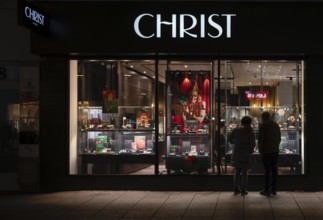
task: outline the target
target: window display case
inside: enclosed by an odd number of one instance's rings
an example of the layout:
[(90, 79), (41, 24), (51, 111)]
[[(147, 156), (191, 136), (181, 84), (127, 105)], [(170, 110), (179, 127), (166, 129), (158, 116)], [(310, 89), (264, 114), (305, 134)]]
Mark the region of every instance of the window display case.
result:
[(281, 130), (281, 141), (279, 147), (279, 167), (290, 167), (293, 172), (299, 173), (301, 165), (301, 143), (300, 136), (302, 130), (301, 125), (301, 118), (297, 108), (288, 106), (266, 107), (253, 107), (231, 106), (226, 107), (226, 116), (225, 121), (226, 127), (225, 131), (226, 143), (225, 147), (226, 157), (226, 165), (230, 163), (232, 151), (235, 145), (228, 143), (227, 138), (233, 129), (240, 125), (240, 121), (243, 116), (248, 115), (252, 117), (252, 126), (254, 130), (256, 141), (255, 151), (251, 157), (251, 172), (256, 173), (262, 173), (263, 171), (262, 166), (258, 165), (262, 163), (258, 149), (258, 133), (259, 125), (261, 122), (261, 114), (263, 111), (267, 111), (271, 114), (273, 119), (277, 122)]
[(259, 124), (261, 121), (261, 112), (267, 111), (271, 114), (273, 118), (279, 125), (282, 130), (287, 130), (289, 129), (294, 130), (292, 129), (300, 130), (301, 122), (301, 118), (299, 110), (295, 107), (289, 106), (263, 107), (256, 106), (254, 107), (246, 106), (226, 106), (226, 114), (225, 119), (227, 131), (232, 131), (236, 126), (240, 124), (240, 121), (243, 116), (248, 115), (253, 118), (252, 126), (254, 129), (258, 129)]
[(210, 158), (211, 147), (210, 122), (210, 71), (170, 71), (166, 73), (167, 95), (167, 121), (166, 157), (166, 167), (168, 174), (181, 173), (191, 174), (193, 173), (206, 174), (211, 165)]
[(156, 156), (158, 151), (156, 142), (158, 139), (158, 134), (155, 135), (156, 127), (156, 105), (154, 93), (156, 84), (154, 71), (141, 70), (144, 67), (154, 65), (154, 61), (146, 60), (70, 60), (70, 97), (69, 102), (70, 106), (69, 123), (69, 160), (70, 162), (69, 173), (73, 175), (83, 174), (153, 174), (157, 171), (151, 167), (156, 164), (157, 160)]
[(81, 169), (81, 173), (88, 173), (88, 165), (93, 164), (99, 167), (99, 164), (109, 165), (108, 170), (103, 171), (106, 173), (123, 173), (122, 168), (123, 164), (153, 164), (154, 162), (155, 147), (154, 140), (154, 129), (152, 117), (152, 107), (144, 106), (118, 106), (118, 113), (104, 113), (104, 109), (100, 106), (83, 106), (79, 108), (79, 138), (78, 142), (79, 152), (82, 161)]

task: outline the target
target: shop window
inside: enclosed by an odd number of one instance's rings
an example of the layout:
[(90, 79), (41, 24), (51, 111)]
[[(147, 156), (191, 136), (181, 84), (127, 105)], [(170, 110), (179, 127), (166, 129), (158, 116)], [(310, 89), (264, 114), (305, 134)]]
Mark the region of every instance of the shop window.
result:
[(32, 158), (32, 160), (38, 160), (39, 154), (39, 73), (38, 66), (25, 66), (18, 64), (0, 63), (0, 134), (0, 173), (15, 173), (19, 172), (21, 162), (27, 158)]
[[(155, 61), (143, 60), (70, 60), (70, 174), (114, 174), (188, 175), (232, 174), (231, 157), (233, 146), (226, 139), (236, 126), (239, 126), (241, 118), (246, 115), (251, 116), (257, 142), (258, 127), (261, 122), (260, 116), (263, 111), (269, 111), (281, 128), (282, 140), (280, 145), (279, 174), (284, 175), (304, 174), (304, 98), (303, 93), (304, 61), (268, 60), (236, 60), (192, 61), (161, 60)], [(252, 155), (250, 174), (263, 174), (262, 162), (256, 145), (256, 152)]]
[(212, 131), (213, 128), (212, 119), (214, 112), (212, 101), (212, 89), (213, 69), (214, 65), (209, 61), (161, 61), (159, 70), (162, 76), (160, 78), (165, 78), (165, 101), (166, 105), (165, 112), (165, 125), (166, 131), (165, 138), (164, 163), (164, 168), (160, 173), (170, 175), (192, 175), (197, 174), (204, 175), (214, 173), (214, 151), (212, 141), (213, 134)]
[[(222, 70), (221, 74), (224, 85), (225, 96), (222, 100), (224, 107), (225, 105), (224, 113), (221, 119), (225, 125), (225, 138), (229, 135), (235, 127), (239, 126), (242, 117), (249, 114), (253, 119), (252, 126), (255, 132), (257, 142), (258, 129), (261, 122), (261, 113), (265, 111), (269, 112), (274, 120), (279, 124), (281, 131), (282, 139), (279, 148), (279, 175), (286, 175), (304, 174), (304, 111), (303, 84), (304, 66), (302, 61), (269, 60), (255, 61), (247, 61), (221, 61)], [(250, 172), (253, 174), (262, 174), (263, 170), (261, 158), (256, 145), (255, 153), (251, 156), (251, 168)], [(231, 154), (234, 146), (226, 141), (225, 148), (225, 161), (226, 173), (232, 173), (232, 168), (230, 162)]]
[(131, 174), (135, 175), (144, 174), (154, 174), (156, 145), (155, 126), (155, 80), (154, 61), (124, 61), (118, 60), (114, 61), (100, 60), (70, 60), (70, 174), (86, 174), (90, 175), (101, 174)]

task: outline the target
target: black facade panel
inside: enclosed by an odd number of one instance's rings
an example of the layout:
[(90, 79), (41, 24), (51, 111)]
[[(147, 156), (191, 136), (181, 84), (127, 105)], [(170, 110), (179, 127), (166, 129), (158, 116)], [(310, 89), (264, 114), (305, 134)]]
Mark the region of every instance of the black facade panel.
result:
[[(305, 106), (306, 120), (305, 133), (308, 134), (305, 138), (307, 160), (306, 168), (307, 172), (310, 176), (320, 176), (322, 173), (322, 159), (317, 158), (316, 160), (315, 155), (321, 155), (322, 158), (322, 138), (317, 138), (322, 136), (323, 125), (319, 119), (322, 118), (322, 105), (320, 100), (318, 103), (318, 97), (320, 96), (314, 94), (322, 94), (322, 75), (323, 71), (322, 66), (322, 57), (313, 56), (315, 57), (309, 57), (307, 64), (306, 75), (305, 82), (305, 97), (307, 101)], [(318, 180), (313, 180), (318, 182)]]
[[(143, 2), (57, 2), (38, 4), (51, 15), (51, 37), (33, 33), (32, 39), (32, 52), (39, 54), (59, 53), (70, 54), (127, 54), (131, 53), (162, 54), (201, 54), (232, 55), (247, 54), (251, 55), (304, 54), (311, 53), (320, 54), (323, 50), (323, 46), (320, 42), (323, 37), (323, 31), (319, 24), (323, 19), (323, 4), (298, 2), (290, 3), (269, 2), (259, 3), (233, 3), (199, 2), (155, 2), (151, 3)], [(186, 34), (183, 39), (177, 31), (176, 38), (172, 38), (171, 25), (162, 25), (161, 38), (156, 38), (156, 20), (157, 14), (161, 14), (161, 20), (171, 22), (172, 15), (176, 16), (177, 30), (180, 27), (180, 14), (188, 14), (195, 17), (197, 23), (195, 27), (187, 31), (196, 35), (196, 39)], [(147, 12), (154, 17), (145, 16), (139, 26), (141, 33), (147, 36), (155, 34), (152, 38), (145, 39), (138, 36), (134, 30), (134, 24), (136, 17)], [(218, 14), (212, 17), (213, 21), (221, 26), (223, 33), (219, 38), (209, 38), (208, 33), (214, 36), (219, 34), (218, 30), (211, 26), (208, 21), (209, 15)], [(226, 37), (228, 29), (225, 14), (235, 14), (231, 19), (231, 38)], [(187, 15), (185, 21), (185, 28), (189, 28), (193, 20)], [(205, 37), (201, 38), (201, 26), (205, 26)], [(205, 16), (205, 25), (201, 25), (201, 13)]]
[(50, 56), (42, 60), (40, 64), (40, 143), (40, 181), (41, 187), (45, 190), (63, 189), (65, 179), (69, 165), (68, 164), (68, 149), (67, 145), (68, 133), (68, 96), (68, 69), (66, 63), (66, 57)]

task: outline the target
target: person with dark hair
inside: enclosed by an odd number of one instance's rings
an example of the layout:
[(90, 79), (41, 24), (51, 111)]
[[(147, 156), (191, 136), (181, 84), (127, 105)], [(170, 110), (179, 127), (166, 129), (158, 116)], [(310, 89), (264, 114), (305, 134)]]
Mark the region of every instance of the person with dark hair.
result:
[(253, 129), (251, 126), (252, 118), (248, 116), (244, 116), (241, 120), (241, 125), (237, 128), (235, 128), (229, 136), (228, 139), (230, 143), (234, 144), (232, 156), (232, 164), (235, 169), (234, 180), (234, 195), (237, 195), (241, 193), (241, 196), (244, 196), (248, 194), (247, 188), (248, 178), (248, 170), (250, 167), (250, 159), (251, 155), (254, 151), (255, 145), (255, 137)]
[(260, 124), (259, 129), (258, 148), (262, 158), (264, 169), (264, 189), (259, 193), (265, 196), (276, 195), (277, 186), (278, 166), (279, 146), (281, 139), (281, 134), (279, 126), (270, 116), (269, 112), (266, 111), (261, 114), (262, 119), (262, 123)]

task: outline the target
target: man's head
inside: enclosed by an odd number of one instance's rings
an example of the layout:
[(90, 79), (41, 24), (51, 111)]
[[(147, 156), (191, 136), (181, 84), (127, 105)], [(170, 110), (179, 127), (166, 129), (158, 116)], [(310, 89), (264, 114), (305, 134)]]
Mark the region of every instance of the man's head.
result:
[(269, 112), (266, 111), (261, 114), (262, 120), (264, 122), (269, 121), (270, 120), (270, 116)]

